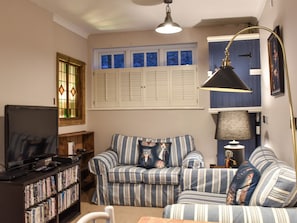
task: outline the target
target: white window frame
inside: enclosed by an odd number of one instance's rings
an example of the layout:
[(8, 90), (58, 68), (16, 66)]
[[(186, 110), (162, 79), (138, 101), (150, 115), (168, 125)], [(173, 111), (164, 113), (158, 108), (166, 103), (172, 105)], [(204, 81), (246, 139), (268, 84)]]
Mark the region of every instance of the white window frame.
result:
[[(133, 53), (145, 53), (145, 58), (147, 52), (157, 52), (158, 56), (158, 66), (167, 66), (167, 52), (170, 51), (174, 51), (174, 50), (179, 52), (179, 66), (181, 62), (180, 52), (186, 50), (191, 50), (192, 52), (192, 65), (198, 64), (197, 63), (197, 57), (196, 59), (197, 53), (197, 43), (186, 43), (184, 44), (173, 44), (167, 45), (145, 46), (132, 47), (116, 48), (100, 48), (94, 49), (93, 54), (94, 55), (93, 62), (93, 70), (101, 69), (101, 55), (107, 54), (112, 55), (122, 53), (120, 54), (124, 54), (125, 62), (125, 68), (132, 68), (133, 66)], [(112, 56), (112, 60), (113, 62), (113, 58)], [(146, 61), (145, 59), (145, 63), (146, 65)]]

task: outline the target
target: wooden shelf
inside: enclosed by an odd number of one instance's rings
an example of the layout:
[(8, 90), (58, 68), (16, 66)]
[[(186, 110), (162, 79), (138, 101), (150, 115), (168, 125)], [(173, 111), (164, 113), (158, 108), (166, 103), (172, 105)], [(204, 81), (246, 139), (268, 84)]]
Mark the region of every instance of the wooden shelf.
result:
[[(83, 190), (88, 188), (89, 186), (90, 185), (94, 183), (94, 176), (89, 172), (88, 167), (88, 163), (90, 159), (94, 156), (94, 132), (90, 131), (80, 131), (78, 132), (73, 132), (59, 135), (59, 145), (58, 154), (62, 156), (68, 156), (68, 142), (74, 142), (75, 145), (74, 152), (80, 159), (81, 181), (81, 187)], [(88, 179), (87, 181), (84, 179)]]
[[(39, 222), (62, 223), (71, 222), (72, 219), (79, 215), (81, 210), (80, 201), (80, 183), (78, 161), (70, 164), (63, 164), (47, 172), (37, 172), (33, 171), (22, 177), (17, 178), (12, 181), (0, 181), (0, 204), (1, 208), (0, 215), (1, 222), (14, 222), (23, 223), (27, 222), (26, 218), (30, 218), (32, 222)], [(72, 195), (70, 200), (64, 197), (67, 193)], [(43, 212), (40, 210), (52, 210), (47, 212)], [(67, 183), (65, 183), (63, 178), (67, 178)], [(38, 215), (33, 213), (41, 213)]]
[(218, 114), (218, 112), (227, 111), (242, 110), (246, 110), (250, 113), (257, 113), (262, 111), (262, 107), (227, 107), (225, 108), (209, 108), (209, 113), (214, 114)]

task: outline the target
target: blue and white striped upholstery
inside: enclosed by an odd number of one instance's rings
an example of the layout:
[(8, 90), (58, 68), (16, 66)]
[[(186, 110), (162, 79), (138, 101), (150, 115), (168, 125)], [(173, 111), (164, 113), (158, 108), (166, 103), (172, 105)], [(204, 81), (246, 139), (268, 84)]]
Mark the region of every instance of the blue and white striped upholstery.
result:
[(138, 147), (138, 141), (143, 139), (141, 137), (133, 136), (126, 136), (118, 134), (114, 134), (112, 137), (111, 148), (113, 150), (117, 153), (118, 157), (118, 161), (120, 165), (137, 165), (138, 163), (139, 154)]
[(143, 183), (148, 184), (157, 184), (168, 185), (166, 184), (173, 185), (179, 185), (180, 175), (180, 167), (170, 167), (168, 168), (157, 168), (149, 169), (143, 172)]
[(143, 184), (144, 188), (144, 193), (142, 196), (142, 206), (151, 207), (164, 207), (169, 204), (172, 204), (177, 202), (177, 197), (181, 190), (179, 185), (174, 185), (166, 184), (168, 185), (148, 184)]
[(204, 168), (204, 159), (202, 154), (198, 151), (192, 151), (185, 157), (182, 163), (183, 168)]
[(210, 193), (206, 192), (202, 192), (190, 190), (185, 190), (187, 191), (182, 191), (179, 195), (177, 202), (177, 203), (188, 204), (186, 203), (193, 204), (197, 203), (210, 204), (225, 204), (226, 202), (226, 194)]
[(252, 196), (250, 201), (250, 205), (264, 206), (269, 207), (284, 207), (293, 206), (296, 204), (297, 200), (296, 177), (294, 169), (283, 162), (280, 161), (273, 163), (264, 171), (256, 188)]
[(90, 172), (94, 174), (100, 173), (101, 174), (107, 174), (107, 170), (112, 168), (118, 165), (118, 157), (116, 153), (113, 151), (109, 150), (97, 155), (90, 160), (88, 164)]
[(108, 183), (108, 170), (118, 165), (118, 159), (117, 155), (114, 151), (110, 150), (107, 151), (93, 157), (88, 163), (88, 166), (91, 173), (95, 174), (96, 185), (96, 189), (93, 195), (92, 200), (94, 203), (101, 204), (109, 204), (109, 194), (106, 187), (107, 187)]
[(183, 168), (181, 175), (181, 186), (183, 191), (187, 190), (191, 190), (203, 192), (208, 192), (220, 194), (225, 194), (228, 192), (229, 186), (237, 170), (238, 169), (218, 168), (207, 168), (193, 169)]
[[(176, 203), (177, 197), (180, 192), (180, 185), (162, 185), (146, 184), (110, 183), (107, 188), (104, 188), (109, 199), (103, 204), (115, 205), (135, 206), (156, 207), (165, 207), (166, 205)], [(97, 200), (101, 197), (94, 193), (92, 200), (93, 203), (102, 204), (99, 202), (104, 200)]]
[[(180, 182), (180, 176), (183, 160), (189, 153), (195, 150), (194, 142), (192, 136), (188, 135), (162, 139), (151, 139), (134, 136), (127, 136), (116, 134), (112, 136), (111, 149), (96, 156), (89, 161), (89, 168), (91, 172), (95, 174), (97, 185), (92, 201), (100, 205), (124, 205), (139, 206), (162, 207), (176, 202), (181, 189)], [(148, 169), (137, 167), (139, 155), (138, 148), (138, 140), (158, 142), (170, 142), (171, 144), (169, 164), (169, 168), (156, 168)], [(196, 158), (198, 153), (194, 154), (190, 159)]]
[(146, 170), (146, 169), (139, 167), (128, 165), (119, 165), (121, 166), (117, 166), (108, 170), (108, 178), (109, 182), (116, 183), (142, 183), (143, 181), (143, 174)]
[(198, 204), (173, 204), (165, 207), (163, 214), (163, 217), (173, 219), (182, 219), (198, 221), (209, 222), (232, 223), (295, 223), (297, 218), (297, 208), (272, 208), (256, 206), (225, 205)]
[(256, 148), (250, 156), (249, 160), (252, 165), (258, 169), (261, 174), (264, 172), (267, 167), (278, 160), (275, 154), (272, 149), (268, 148), (264, 146), (260, 146)]
[(138, 145), (138, 141), (140, 140), (156, 142), (164, 142), (166, 143), (171, 142), (169, 165), (171, 167), (182, 167), (182, 162), (185, 156), (190, 152), (195, 150), (195, 147), (193, 137), (189, 135), (179, 136), (172, 138), (156, 139), (152, 139), (135, 136), (126, 136), (119, 134), (115, 134), (112, 136), (111, 149), (114, 150), (118, 155), (118, 159), (119, 164), (124, 165), (137, 165), (139, 157)]

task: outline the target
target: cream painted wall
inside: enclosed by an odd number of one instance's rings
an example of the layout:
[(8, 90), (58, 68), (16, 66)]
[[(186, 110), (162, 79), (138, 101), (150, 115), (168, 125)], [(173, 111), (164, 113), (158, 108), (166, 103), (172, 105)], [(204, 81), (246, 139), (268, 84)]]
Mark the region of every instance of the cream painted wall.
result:
[(53, 25), (50, 14), (29, 3), (25, 0), (5, 0), (0, 2), (0, 25), (1, 29), (0, 42), (1, 79), (0, 84), (0, 107), (1, 111), (0, 116), (3, 116), (4, 104), (25, 104), (48, 105), (52, 105), (55, 94), (55, 78), (53, 75), (55, 72), (55, 59), (53, 53), (54, 40)]
[[(55, 66), (56, 51), (61, 52), (86, 62), (90, 66), (87, 72), (87, 109), (91, 108), (91, 67), (92, 49), (98, 47), (114, 47), (194, 42), (198, 42), (198, 62), (199, 82), (202, 83), (206, 78), (208, 67), (208, 53), (206, 37), (208, 36), (233, 34), (243, 27), (238, 26), (204, 27), (188, 29), (179, 34), (166, 36), (157, 34), (153, 31), (93, 35), (87, 40), (69, 31), (53, 22), (51, 14), (31, 3), (27, 0), (1, 0), (0, 5), (0, 25), (1, 29), (0, 42), (1, 79), (0, 84), (0, 125), (3, 126), (2, 118), (4, 104), (21, 104), (52, 105), (56, 87)], [(99, 111), (87, 110), (87, 125), (60, 128), (60, 133), (86, 129), (95, 131), (96, 137), (96, 154), (109, 146), (112, 134), (117, 132), (125, 134), (153, 137), (161, 137), (185, 134), (190, 134), (194, 136), (197, 149), (201, 150), (205, 156), (207, 164), (216, 162), (216, 141), (214, 137), (215, 126), (214, 119), (208, 112), (209, 102), (209, 92), (200, 92), (200, 104), (205, 110), (151, 110), (117, 111)], [(261, 35), (261, 57), (263, 73), (262, 90), (263, 114), (268, 117), (268, 124), (262, 124), (262, 142), (274, 148), (278, 156), (292, 165), (294, 164), (292, 153), (287, 96), (275, 97), (270, 97), (266, 40), (269, 34), (264, 31)], [(272, 0), (267, 2), (260, 23), (271, 28), (282, 25), (284, 42), (286, 47), (294, 102), (296, 102), (297, 90), (295, 86), (297, 66), (294, 55), (297, 50), (295, 22), (297, 18), (295, 11), (297, 4), (294, 0), (286, 1)], [(0, 140), (3, 144), (3, 134), (0, 129)], [(297, 111), (297, 104), (293, 108)]]
[[(209, 104), (209, 92), (202, 90), (199, 94), (200, 106), (203, 110), (124, 110), (110, 111), (90, 110), (88, 113), (89, 122), (88, 123), (88, 129), (95, 131), (96, 136), (95, 139), (96, 153), (102, 152), (109, 147), (112, 134), (117, 133), (128, 135), (135, 135), (147, 137), (163, 137), (176, 136), (186, 134), (190, 134), (194, 137), (196, 149), (201, 151), (205, 158), (207, 167), (211, 163), (216, 163), (217, 146), (217, 142), (214, 138), (215, 128), (215, 124), (214, 117), (208, 112)], [(92, 58), (92, 52), (94, 48), (104, 48), (119, 47), (167, 44), (186, 43), (190, 42), (198, 44), (198, 66), (199, 84), (203, 83), (207, 79), (208, 63), (208, 49), (207, 36), (212, 36), (232, 34), (244, 27), (240, 26), (234, 26), (206, 27), (187, 29), (178, 34), (170, 35), (164, 35), (158, 34), (153, 31), (131, 32), (94, 35), (89, 36), (89, 59)], [(91, 75), (88, 78), (88, 94), (91, 95), (91, 84), (92, 80)], [(91, 108), (91, 98), (88, 98), (88, 107)], [(92, 60), (90, 59), (89, 64), (92, 64)]]
[[(269, 146), (274, 149), (278, 157), (293, 166), (294, 164), (292, 140), (290, 127), (288, 98), (287, 93), (287, 86), (285, 83), (285, 92), (284, 96), (274, 97), (270, 95), (270, 86), (267, 47), (267, 39), (270, 34), (265, 31), (261, 32), (261, 50), (262, 78), (262, 99), (263, 115), (268, 117), (268, 124), (262, 124), (262, 143)], [(267, 1), (260, 21), (260, 24), (272, 29), (278, 25), (281, 27), (283, 35), (283, 41), (286, 48), (287, 59), (290, 76), (291, 88), (295, 114), (297, 117), (297, 87), (296, 89), (297, 78), (296, 74), (297, 70), (296, 56), (297, 48), (296, 40), (297, 32), (296, 26), (297, 16), (296, 12), (297, 2), (292, 0), (284, 1), (276, 0)]]
[[(1, 29), (0, 42), (0, 60), (1, 62), (0, 83), (0, 167), (3, 163), (4, 139), (4, 124), (3, 117), (5, 104), (46, 105), (53, 105), (53, 100), (56, 96), (56, 51), (60, 52), (81, 60), (87, 62), (88, 53), (87, 40), (65, 29), (53, 22), (52, 15), (34, 4), (27, 0), (0, 0), (0, 25)], [(86, 124), (82, 126), (76, 126), (69, 128), (60, 128), (59, 132), (68, 131), (78, 131), (86, 128)]]

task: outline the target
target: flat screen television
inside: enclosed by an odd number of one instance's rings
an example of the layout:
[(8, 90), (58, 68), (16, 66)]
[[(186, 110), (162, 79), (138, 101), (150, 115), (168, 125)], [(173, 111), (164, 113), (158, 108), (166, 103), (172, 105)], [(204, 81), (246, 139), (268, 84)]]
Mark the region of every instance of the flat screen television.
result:
[(51, 157), (57, 154), (58, 142), (58, 111), (57, 107), (43, 106), (15, 105), (6, 105), (4, 111), (4, 116), (5, 127), (4, 131), (5, 143), (5, 165), (6, 171), (31, 166), (38, 162), (39, 160)]

